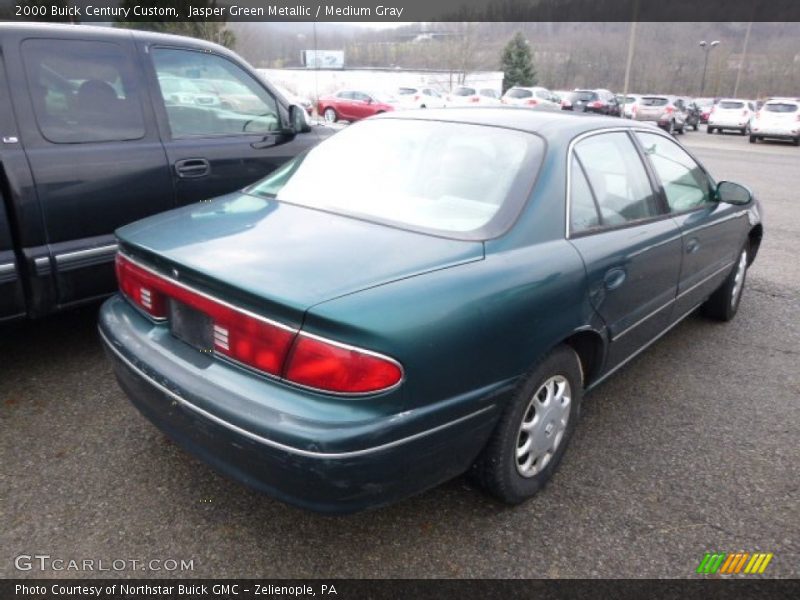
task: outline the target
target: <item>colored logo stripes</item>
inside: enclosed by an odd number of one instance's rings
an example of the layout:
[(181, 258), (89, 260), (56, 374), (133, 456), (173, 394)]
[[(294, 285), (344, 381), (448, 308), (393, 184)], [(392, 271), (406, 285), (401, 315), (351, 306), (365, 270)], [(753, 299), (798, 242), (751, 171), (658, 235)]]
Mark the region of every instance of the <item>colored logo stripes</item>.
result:
[(759, 574), (764, 573), (769, 563), (773, 557), (773, 553), (753, 553), (741, 552), (739, 553), (706, 553), (696, 571), (698, 574), (713, 574), (717, 573), (722, 574)]

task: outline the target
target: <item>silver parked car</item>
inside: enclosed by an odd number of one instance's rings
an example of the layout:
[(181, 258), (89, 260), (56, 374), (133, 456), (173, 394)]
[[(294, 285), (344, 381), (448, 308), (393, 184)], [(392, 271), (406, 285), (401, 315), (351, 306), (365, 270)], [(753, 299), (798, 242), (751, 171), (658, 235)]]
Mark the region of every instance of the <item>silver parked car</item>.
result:
[(666, 131), (671, 134), (679, 133), (683, 134), (685, 130), (687, 114), (685, 100), (671, 96), (650, 95), (642, 96), (638, 103), (637, 110), (633, 116), (634, 120), (653, 122)]

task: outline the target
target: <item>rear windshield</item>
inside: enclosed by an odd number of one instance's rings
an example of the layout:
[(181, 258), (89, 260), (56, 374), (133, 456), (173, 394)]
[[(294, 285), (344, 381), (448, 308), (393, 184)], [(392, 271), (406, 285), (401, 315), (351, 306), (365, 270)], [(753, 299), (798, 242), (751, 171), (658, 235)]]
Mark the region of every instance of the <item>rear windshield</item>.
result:
[(512, 88), (505, 93), (506, 97), (519, 99), (520, 98), (527, 98), (533, 95), (531, 91), (523, 89), (517, 88)]
[(414, 88), (399, 88), (398, 93), (398, 95), (411, 95), (416, 93), (418, 89)]
[(719, 104), (719, 108), (724, 109), (739, 109), (744, 108), (744, 102), (728, 101), (721, 101)]
[(597, 93), (590, 91), (576, 91), (571, 94), (571, 101), (587, 101), (596, 100), (598, 97)]
[(476, 90), (473, 88), (461, 87), (454, 90), (453, 94), (457, 96), (467, 96), (476, 95)]
[(497, 236), (510, 226), (525, 201), (542, 159), (544, 144), (539, 137), (529, 133), (489, 126), (410, 119), (376, 119), (352, 125), (287, 163), (265, 179), (248, 189), (248, 193), (288, 203), (459, 239), (486, 239)]
[(668, 98), (656, 97), (643, 97), (640, 102), (643, 106), (656, 106), (654, 107), (662, 106), (666, 106), (669, 102)]
[(792, 113), (798, 111), (798, 105), (790, 103), (766, 103), (763, 108), (769, 112), (784, 113)]

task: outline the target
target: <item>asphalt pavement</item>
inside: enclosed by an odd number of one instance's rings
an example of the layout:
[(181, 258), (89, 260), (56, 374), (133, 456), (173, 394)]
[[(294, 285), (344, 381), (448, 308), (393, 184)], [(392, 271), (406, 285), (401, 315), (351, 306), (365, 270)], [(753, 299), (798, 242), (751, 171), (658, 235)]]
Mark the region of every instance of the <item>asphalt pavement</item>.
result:
[[(582, 421), (557, 475), (535, 499), (515, 508), (503, 507), (460, 478), (388, 508), (344, 517), (325, 517), (292, 508), (223, 478), (167, 440), (133, 408), (117, 386), (102, 351), (95, 327), (97, 305), (40, 321), (0, 327), (0, 577), (164, 576), (209, 577), (692, 577), (705, 552), (773, 552), (766, 576), (800, 577), (800, 165), (800, 148), (778, 143), (751, 144), (737, 135), (706, 135), (702, 129), (680, 138), (721, 179), (732, 179), (750, 186), (764, 203), (766, 236), (750, 273), (736, 320), (723, 325), (694, 314), (585, 399)], [(94, 560), (94, 571), (16, 570), (15, 557), (39, 554), (66, 561)], [(126, 560), (123, 570), (97, 571), (99, 560), (107, 567), (114, 561)], [(172, 561), (192, 561), (192, 570), (169, 570)]]

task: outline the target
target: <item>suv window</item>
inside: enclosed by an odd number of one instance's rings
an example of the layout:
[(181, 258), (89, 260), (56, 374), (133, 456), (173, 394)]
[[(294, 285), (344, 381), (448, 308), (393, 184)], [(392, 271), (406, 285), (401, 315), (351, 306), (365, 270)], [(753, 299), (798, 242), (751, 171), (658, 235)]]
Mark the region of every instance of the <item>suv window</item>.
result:
[(601, 225), (610, 227), (657, 216), (661, 211), (640, 157), (630, 138), (623, 131), (596, 135), (586, 138), (577, 144), (574, 151), (584, 169), (599, 208)]
[(218, 135), (253, 134), (269, 132), (279, 129), (280, 123), (276, 100), (249, 74), (237, 65), (221, 56), (196, 51), (156, 48), (152, 54), (162, 96), (173, 137), (182, 137), (204, 135)]
[(21, 46), (35, 117), (42, 135), (53, 143), (77, 143), (133, 140), (142, 138), (145, 132), (144, 121), (139, 95), (140, 84), (122, 48), (116, 43), (70, 40), (30, 39), (23, 42)]
[(713, 201), (711, 184), (706, 174), (694, 160), (682, 149), (676, 144), (663, 136), (646, 133), (637, 132), (645, 153), (653, 166), (664, 190), (671, 212), (680, 212), (702, 206)]

